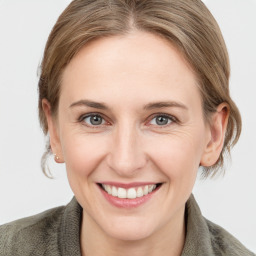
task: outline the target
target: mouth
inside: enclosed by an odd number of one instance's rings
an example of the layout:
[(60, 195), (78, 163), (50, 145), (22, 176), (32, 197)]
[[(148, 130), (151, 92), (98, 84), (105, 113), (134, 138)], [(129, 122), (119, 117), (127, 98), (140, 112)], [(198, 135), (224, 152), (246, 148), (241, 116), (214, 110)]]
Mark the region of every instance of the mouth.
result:
[(126, 199), (130, 200), (144, 197), (154, 192), (159, 189), (162, 185), (163, 183), (150, 184), (146, 185), (136, 186), (127, 188), (111, 185), (110, 184), (98, 183), (98, 186), (105, 192), (110, 196), (122, 199)]

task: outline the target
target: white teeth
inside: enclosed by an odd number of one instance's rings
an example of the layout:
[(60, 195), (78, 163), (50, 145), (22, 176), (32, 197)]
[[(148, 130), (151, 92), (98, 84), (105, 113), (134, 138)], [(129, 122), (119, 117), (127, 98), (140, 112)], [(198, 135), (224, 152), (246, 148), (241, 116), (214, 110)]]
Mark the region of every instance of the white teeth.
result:
[(148, 186), (145, 186), (143, 192), (144, 195), (147, 195), (149, 193), (148, 188)]
[(143, 195), (143, 190), (140, 186), (137, 190), (137, 192), (136, 196), (138, 197), (142, 197)]
[(149, 185), (148, 192), (149, 193), (151, 193), (156, 187), (156, 185)]
[(129, 190), (128, 188), (127, 194), (127, 198), (132, 199), (136, 198), (136, 192), (135, 188), (130, 188)]
[(122, 188), (118, 188), (118, 192), (117, 197), (120, 198), (127, 198), (127, 196), (126, 189)]
[(135, 187), (127, 189), (119, 187), (117, 187), (109, 185), (102, 184), (102, 188), (109, 194), (115, 197), (121, 198), (124, 199), (133, 199), (141, 197), (146, 195), (152, 192), (156, 189), (157, 185), (156, 184), (152, 185), (147, 185), (139, 187)]
[(106, 189), (105, 189), (108, 193), (109, 194), (113, 193), (112, 192), (111, 186), (107, 185), (106, 184)]
[(153, 190), (153, 185), (149, 185), (148, 189), (148, 193), (152, 192)]
[(117, 188), (113, 186), (112, 189), (112, 194), (111, 192), (112, 196), (118, 197), (116, 196), (118, 196), (118, 192)]

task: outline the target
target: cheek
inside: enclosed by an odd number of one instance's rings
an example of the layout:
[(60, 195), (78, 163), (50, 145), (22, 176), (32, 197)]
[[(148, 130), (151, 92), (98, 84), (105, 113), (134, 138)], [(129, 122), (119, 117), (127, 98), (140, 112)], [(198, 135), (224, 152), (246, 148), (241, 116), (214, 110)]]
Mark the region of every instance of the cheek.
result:
[(155, 148), (157, 148), (154, 153), (152, 151), (153, 160), (156, 167), (165, 175), (167, 182), (167, 186), (165, 186), (166, 192), (168, 196), (173, 203), (168, 206), (166, 211), (170, 211), (170, 205), (177, 204), (180, 208), (184, 202), (187, 200), (193, 189), (197, 175), (199, 165), (200, 161), (200, 154), (201, 150), (200, 145), (200, 140), (199, 140), (192, 136), (186, 136), (179, 134), (165, 139), (162, 143), (158, 143)]
[[(104, 138), (97, 136), (90, 136), (83, 134), (74, 134), (70, 136), (66, 136), (62, 138), (62, 148), (67, 170), (68, 175), (73, 177), (74, 176), (78, 176), (83, 179), (87, 179), (93, 171), (97, 168), (101, 161), (104, 157), (106, 145), (106, 141)], [(67, 132), (63, 134), (71, 134)]]
[(169, 135), (162, 139), (154, 142), (154, 148), (151, 153), (152, 158), (155, 163), (165, 174), (171, 181), (188, 181), (195, 178), (200, 162), (203, 150), (203, 144), (202, 133), (198, 132), (186, 132), (184, 131)]

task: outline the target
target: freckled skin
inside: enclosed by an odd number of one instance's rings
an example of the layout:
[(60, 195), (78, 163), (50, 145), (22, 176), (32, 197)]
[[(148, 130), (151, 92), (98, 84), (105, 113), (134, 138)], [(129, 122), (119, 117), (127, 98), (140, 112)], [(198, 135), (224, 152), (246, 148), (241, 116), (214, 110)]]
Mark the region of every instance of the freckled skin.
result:
[[(184, 240), (184, 209), (186, 201), (191, 193), (196, 178), (198, 167), (207, 152), (209, 143), (211, 139), (211, 130), (204, 122), (200, 95), (194, 74), (181, 56), (171, 44), (163, 39), (152, 34), (141, 32), (133, 32), (128, 35), (111, 37), (97, 40), (84, 47), (73, 59), (64, 71), (59, 106), (58, 118), (55, 122), (48, 116), (52, 147), (60, 156), (66, 164), (68, 178), (70, 185), (77, 199), (83, 208), (83, 217), (81, 242), (86, 245), (88, 255), (95, 244), (94, 240), (100, 241), (107, 252), (106, 247), (117, 246), (117, 241), (158, 241), (159, 246), (167, 249), (175, 255), (181, 252)], [(118, 209), (106, 201), (96, 183), (106, 181), (126, 183), (137, 182), (147, 182), (164, 183), (150, 201), (137, 208), (129, 209)], [(168, 102), (177, 102), (182, 104), (187, 108), (175, 107), (168, 107), (147, 109), (143, 107), (152, 102)], [(107, 109), (99, 109), (83, 105), (70, 107), (73, 103), (85, 99), (107, 105)], [(156, 122), (155, 115), (160, 113), (174, 117), (167, 125), (160, 126)], [(94, 125), (84, 116), (93, 113), (102, 116), (102, 124)]]

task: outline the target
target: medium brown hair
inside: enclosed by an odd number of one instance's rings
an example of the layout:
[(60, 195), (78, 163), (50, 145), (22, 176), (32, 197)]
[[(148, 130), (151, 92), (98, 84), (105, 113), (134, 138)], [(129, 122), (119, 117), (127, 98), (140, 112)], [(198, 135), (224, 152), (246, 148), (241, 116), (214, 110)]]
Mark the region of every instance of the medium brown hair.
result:
[[(42, 108), (42, 99), (47, 99), (51, 106), (52, 115), (57, 115), (59, 98), (61, 90), (61, 80), (63, 71), (79, 50), (89, 42), (103, 37), (127, 34), (133, 30), (138, 30), (156, 34), (165, 38), (181, 52), (196, 74), (202, 98), (205, 120), (209, 118), (210, 114), (215, 112), (218, 105), (223, 102), (229, 103), (230, 113), (223, 149), (218, 160), (213, 166), (205, 168), (204, 172), (205, 176), (212, 175), (223, 165), (225, 152), (230, 152), (230, 148), (238, 141), (241, 131), (241, 118), (238, 110), (229, 93), (229, 82), (230, 70), (229, 59), (225, 43), (218, 25), (214, 18), (205, 5), (199, 0), (73, 0), (59, 17), (49, 36), (45, 49), (41, 67), (41, 73), (39, 81), (39, 117), (43, 131), (47, 136), (48, 130), (46, 118)], [(45, 173), (46, 158), (52, 152), (48, 142), (46, 152), (42, 158), (42, 168)]]

